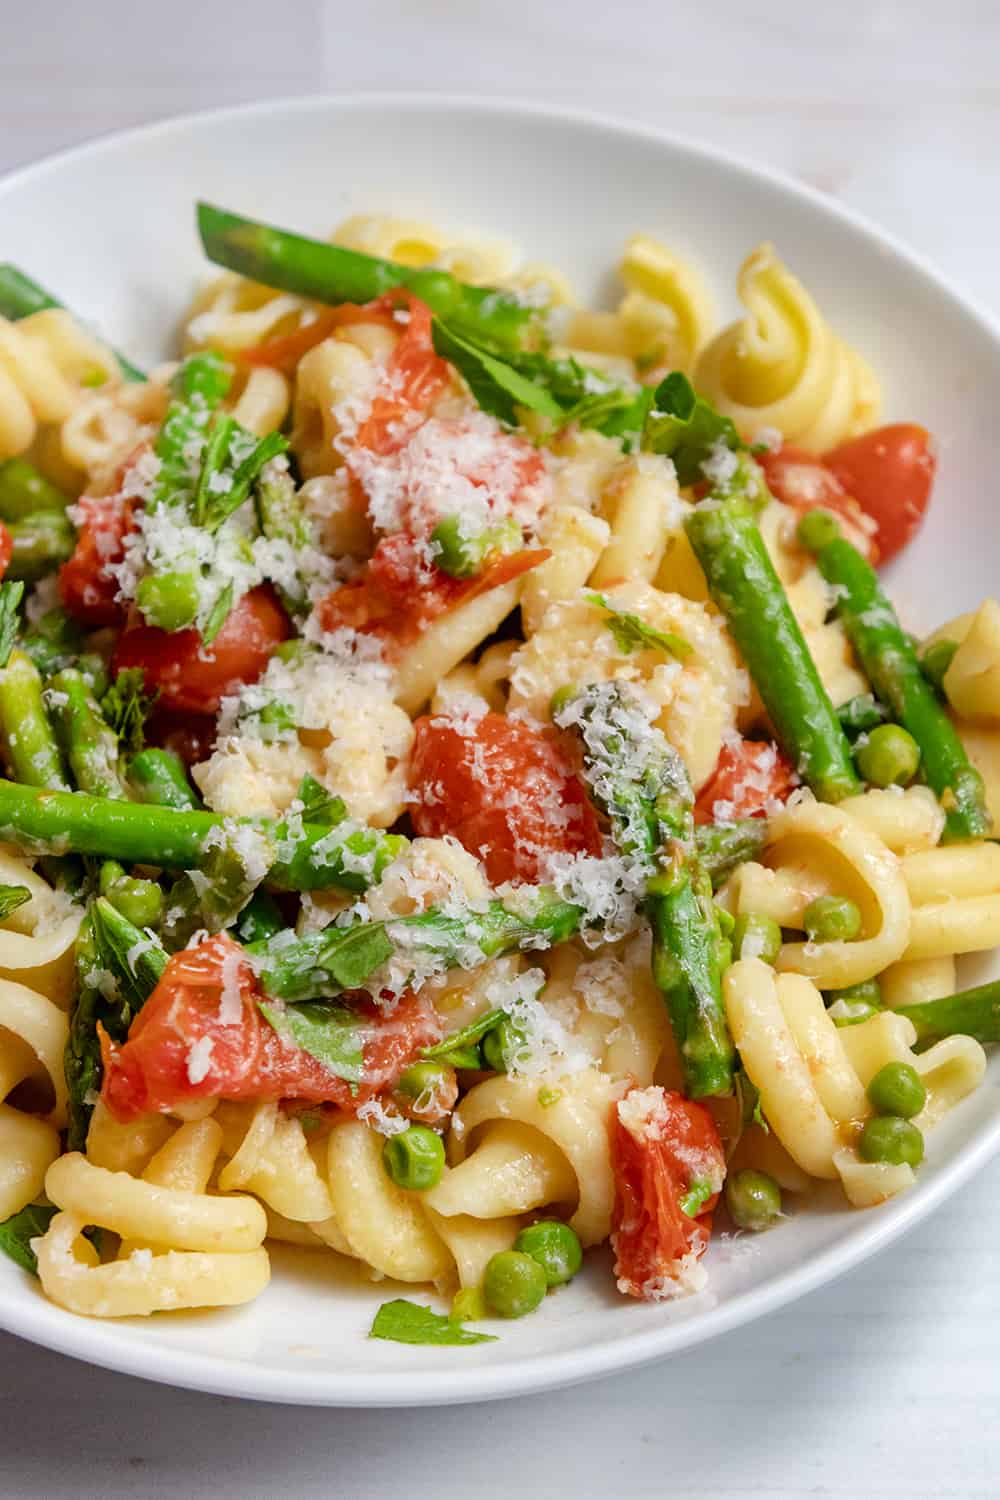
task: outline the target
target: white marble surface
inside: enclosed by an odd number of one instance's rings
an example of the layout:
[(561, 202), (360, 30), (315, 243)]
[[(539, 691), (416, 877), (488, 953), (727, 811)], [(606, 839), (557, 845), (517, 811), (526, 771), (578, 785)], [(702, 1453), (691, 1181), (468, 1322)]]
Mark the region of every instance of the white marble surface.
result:
[[(994, 1416), (1000, 1394), (1000, 1302), (996, 1273), (1000, 1220), (1000, 1162), (937, 1216), (884, 1256), (780, 1315), (674, 1361), (575, 1390), (488, 1407), (398, 1413), (297, 1411), (176, 1392), (100, 1372), (0, 1335), (4, 1386), (0, 1496), (63, 1497), (323, 1497), (582, 1496), (721, 1497), (942, 1500), (1000, 1496)], [(869, 0), (828, 7), (762, 0), (577, 0), (573, 6), (536, 0), (333, 3), (313, 0), (176, 1), (157, 7), (128, 0), (35, 0), (4, 27), (0, 58), (0, 171), (113, 128), (188, 110), (278, 94), (373, 88), (426, 88), (527, 96), (616, 113), (701, 138), (792, 173), (858, 207), (910, 242), (1000, 316), (1000, 92), (996, 87), (1000, 8), (980, 0)]]

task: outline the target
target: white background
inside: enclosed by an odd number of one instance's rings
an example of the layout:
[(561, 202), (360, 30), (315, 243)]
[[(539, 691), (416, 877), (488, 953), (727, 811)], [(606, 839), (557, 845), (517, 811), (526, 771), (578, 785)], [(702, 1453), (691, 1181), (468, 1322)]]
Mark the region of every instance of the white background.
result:
[[(874, 1262), (777, 1316), (672, 1361), (574, 1390), (497, 1405), (410, 1412), (327, 1412), (245, 1404), (165, 1389), (92, 1369), (0, 1335), (3, 1386), (0, 1495), (41, 1497), (211, 1496), (213, 1500), (323, 1496), (331, 1500), (511, 1496), (823, 1497), (839, 1500), (1000, 1497), (1000, 1310), (1000, 1162), (927, 1224)], [(399, 87), (520, 95), (615, 113), (703, 139), (788, 172), (860, 209), (904, 238), (1000, 316), (1000, 7), (991, 0), (843, 0), (831, 6), (781, 0), (510, 0), (488, 5), (472, 0), (356, 0), (348, 6), (320, 0), (176, 0), (155, 5), (138, 0), (0, 0), (0, 171), (104, 131), (182, 111), (283, 94)]]

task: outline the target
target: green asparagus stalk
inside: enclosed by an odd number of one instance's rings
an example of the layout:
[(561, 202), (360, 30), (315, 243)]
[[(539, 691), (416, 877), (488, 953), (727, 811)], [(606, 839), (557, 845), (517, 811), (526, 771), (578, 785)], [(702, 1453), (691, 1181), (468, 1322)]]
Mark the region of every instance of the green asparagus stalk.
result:
[(917, 1047), (924, 1047), (949, 1036), (958, 1034), (971, 1036), (984, 1045), (1000, 1042), (1000, 982), (994, 981), (984, 985), (938, 999), (899, 1008), (896, 1013), (907, 1017), (917, 1029)]
[[(226, 820), (207, 812), (108, 800), (81, 793), (36, 791), (30, 786), (0, 780), (0, 838), (32, 852), (61, 854), (68, 851), (157, 867), (185, 870), (199, 869), (213, 846), (225, 841), (230, 827), (246, 827), (272, 841), (279, 854), (266, 875), (266, 883), (277, 889), (293, 890), (338, 889), (359, 893), (378, 880), (386, 867), (407, 847), (407, 839), (375, 829), (305, 825), (300, 833), (284, 824), (252, 819)], [(0, 724), (3, 719), (3, 677), (0, 673)]]
[[(63, 792), (68, 791), (68, 777), (57, 740), (45, 708), (41, 676), (29, 657), (22, 652), (14, 651), (0, 674), (0, 738), (6, 763), (17, 781), (24, 784), (17, 789), (29, 797), (34, 795), (29, 788), (42, 788)], [(62, 853), (62, 849), (54, 847), (51, 852)]]
[(18, 457), (0, 463), (0, 520), (6, 523), (20, 521), (39, 512), (49, 511), (64, 512), (68, 503), (68, 498), (26, 460)]
[(262, 982), (269, 995), (288, 1001), (334, 997), (361, 986), (389, 959), (412, 960), (414, 973), (470, 966), (500, 955), (556, 945), (577, 933), (584, 915), (581, 907), (562, 899), (547, 887), (520, 892), (517, 908), (495, 899), (484, 909), (448, 915), (434, 908), (414, 916), (328, 928), (322, 932), (290, 941), (283, 932), (274, 940), (252, 945), (249, 950), (260, 960)]
[[(60, 308), (64, 305), (11, 263), (0, 264), (0, 316), (16, 321), (37, 312), (53, 308)], [(117, 351), (112, 350), (124, 381), (141, 382), (146, 380), (145, 374)]]
[(944, 841), (953, 841), (987, 836), (992, 831), (982, 778), (972, 765), (939, 699), (921, 671), (913, 645), (902, 628), (891, 602), (882, 590), (874, 570), (851, 543), (841, 535), (838, 522), (827, 512), (815, 511), (804, 517), (799, 529), (800, 541), (815, 552), (821, 574), (834, 587), (836, 612), (878, 697), (887, 705), (893, 718), (911, 734), (920, 748), (923, 775), (946, 811)]
[(75, 530), (64, 511), (40, 510), (6, 526), (12, 545), (12, 553), (5, 577), (34, 582), (54, 571), (72, 555), (75, 545)]
[(79, 790), (98, 797), (122, 799), (126, 794), (118, 771), (119, 739), (106, 721), (86, 679), (79, 671), (68, 668), (52, 677), (45, 694), (45, 702), (50, 711), (57, 737)]
[(230, 835), (206, 845), (197, 871), (184, 871), (173, 884), (167, 898), (163, 930), (164, 940), (172, 950), (186, 946), (196, 931), (203, 929), (215, 933), (233, 925), (255, 892), (274, 857), (273, 842), (264, 837), (255, 840), (252, 850), (244, 851), (240, 834)]
[(741, 495), (705, 501), (689, 515), (685, 529), (706, 577), (712, 597), (722, 611), (764, 703), (782, 748), (819, 799), (833, 803), (860, 790), (846, 736), (830, 701), (757, 526), (753, 504)]
[(727, 1094), (732, 1091), (734, 1054), (721, 994), (722, 939), (708, 875), (699, 866), (695, 849), (692, 788), (684, 763), (619, 682), (589, 686), (555, 716), (561, 727), (577, 727), (583, 744), (585, 775), (595, 800), (610, 820), (615, 844), (623, 854), (636, 856), (649, 870), (643, 905), (653, 936), (652, 974), (665, 1002), (678, 1046), (687, 1092), (692, 1099)]
[[(288, 542), (294, 558), (299, 556), (304, 548), (314, 545), (312, 526), (301, 505), (294, 482), (286, 467), (272, 465), (260, 476), (254, 492), (259, 525), (264, 536), (272, 540)], [(308, 611), (310, 601), (306, 580), (300, 571), (296, 571), (294, 583), (279, 590), (282, 600), (291, 615), (300, 616)]]
[(728, 824), (707, 824), (698, 826), (695, 831), (696, 850), (701, 867), (710, 878), (714, 890), (718, 890), (737, 866), (757, 857), (766, 844), (768, 833), (768, 823), (762, 818), (751, 818)]
[(406, 287), (451, 325), (497, 351), (518, 351), (536, 342), (541, 332), (539, 313), (507, 292), (466, 285), (444, 270), (411, 267), (291, 233), (201, 202), (197, 207), (198, 229), (208, 258), (255, 281), (328, 304), (365, 303), (396, 287)]
[(174, 752), (159, 748), (148, 748), (133, 755), (128, 765), (128, 782), (135, 797), (139, 802), (179, 810), (195, 810), (201, 808), (202, 804), (190, 782), (180, 757)]
[(241, 943), (250, 944), (263, 942), (272, 937), (286, 926), (280, 909), (276, 901), (268, 892), (258, 889), (240, 913), (235, 925), (236, 935)]
[(0, 582), (0, 669), (7, 667), (16, 639), (20, 622), (19, 609), (24, 593), (24, 584), (20, 582)]

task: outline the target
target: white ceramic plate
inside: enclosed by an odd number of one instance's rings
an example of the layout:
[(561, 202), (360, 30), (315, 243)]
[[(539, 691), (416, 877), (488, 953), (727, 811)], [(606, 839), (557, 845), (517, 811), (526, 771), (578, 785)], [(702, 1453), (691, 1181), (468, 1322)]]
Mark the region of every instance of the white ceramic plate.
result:
[[(987, 320), (907, 252), (819, 195), (719, 155), (639, 128), (518, 105), (417, 95), (294, 101), (193, 117), (114, 137), (22, 171), (0, 184), (0, 259), (17, 262), (139, 360), (163, 357), (193, 285), (206, 271), (193, 229), (196, 196), (309, 232), (322, 232), (351, 212), (383, 211), (514, 238), (528, 257), (564, 266), (588, 298), (601, 299), (626, 234), (647, 229), (700, 262), (716, 288), (722, 313), (734, 312), (733, 279), (742, 256), (761, 239), (773, 239), (841, 333), (867, 355), (883, 382), (887, 417), (920, 420), (937, 433), (942, 461), (933, 507), (919, 540), (892, 571), (891, 587), (915, 626), (934, 624), (996, 590), (995, 563), (1000, 527), (989, 482), (1000, 468), (995, 402), (1000, 388), (1000, 336)], [(500, 1327), (498, 1343), (459, 1349), (410, 1347), (365, 1339), (374, 1308), (399, 1288), (364, 1286), (333, 1257), (279, 1250), (269, 1291), (246, 1309), (111, 1323), (80, 1320), (45, 1302), (35, 1281), (6, 1261), (0, 1265), (0, 1323), (14, 1333), (77, 1357), (156, 1380), (242, 1397), (331, 1405), (425, 1404), (510, 1396), (608, 1373), (698, 1343), (776, 1308), (858, 1263), (923, 1217), (967, 1179), (1000, 1146), (999, 1059), (982, 1087), (935, 1132), (915, 1189), (877, 1210), (856, 1214), (830, 1196), (760, 1239), (714, 1244), (708, 1256), (710, 1291), (675, 1305), (646, 1307), (617, 1296), (607, 1258), (589, 1257), (585, 1273), (528, 1319)]]

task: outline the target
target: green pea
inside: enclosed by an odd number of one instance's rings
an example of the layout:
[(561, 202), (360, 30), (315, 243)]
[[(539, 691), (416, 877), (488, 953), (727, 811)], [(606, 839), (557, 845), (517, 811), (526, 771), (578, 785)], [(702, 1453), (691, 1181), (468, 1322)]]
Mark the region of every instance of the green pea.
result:
[(436, 548), (435, 561), (443, 571), (453, 577), (466, 578), (474, 575), (480, 571), (486, 558), (495, 551), (509, 552), (519, 547), (522, 539), (521, 529), (513, 520), (509, 519), (470, 535), (463, 528), (462, 518), (448, 515), (435, 527), (431, 535), (431, 543)]
[(445, 1163), (445, 1150), (441, 1137), (428, 1127), (421, 1125), (411, 1125), (406, 1130), (387, 1139), (383, 1147), (383, 1163), (388, 1174), (396, 1185), (407, 1190), (422, 1191), (432, 1188), (440, 1181)]
[(884, 724), (872, 730), (858, 745), (855, 751), (855, 759), (859, 772), (866, 781), (875, 787), (904, 786), (910, 783), (918, 770), (920, 759), (920, 750), (915, 739), (903, 728), (895, 724)]
[(887, 1115), (871, 1118), (865, 1124), (858, 1141), (858, 1152), (864, 1160), (872, 1163), (905, 1164), (916, 1168), (924, 1157), (924, 1141), (920, 1130), (908, 1120), (893, 1116)]
[(919, 1114), (926, 1104), (927, 1094), (926, 1088), (920, 1076), (911, 1064), (899, 1061), (893, 1061), (884, 1065), (869, 1081), (866, 1092), (873, 1107), (879, 1115), (894, 1116), (908, 1120)]
[(401, 1075), (396, 1086), (397, 1092), (426, 1109), (437, 1098), (450, 1094), (454, 1087), (455, 1079), (454, 1069), (441, 1061), (426, 1060), (417, 1062), (408, 1067)]
[(821, 509), (816, 509), (805, 514), (798, 523), (797, 538), (801, 545), (809, 551), (817, 552), (841, 535), (839, 524), (833, 515)]
[(529, 1256), (542, 1267), (549, 1287), (565, 1284), (579, 1271), (582, 1263), (582, 1248), (579, 1238), (570, 1226), (558, 1220), (544, 1220), (529, 1226), (520, 1232), (514, 1244), (514, 1250)]
[(162, 918), (164, 902), (161, 888), (152, 880), (124, 876), (113, 882), (105, 893), (107, 898), (119, 913), (135, 926), (141, 928), (156, 926)]
[(942, 692), (944, 678), (958, 649), (958, 642), (948, 639), (940, 639), (925, 649), (920, 657), (920, 667), (926, 679), (938, 690)]
[(168, 631), (177, 631), (191, 626), (196, 619), (199, 601), (196, 580), (191, 572), (166, 572), (156, 575), (148, 575), (139, 582), (136, 592), (136, 602), (145, 619), (151, 624)]
[(862, 925), (860, 911), (856, 904), (847, 897), (829, 895), (816, 898), (807, 906), (803, 915), (803, 926), (810, 940), (821, 942), (841, 940), (850, 941), (858, 937)]
[(496, 1253), (487, 1264), (483, 1285), (484, 1296), (491, 1309), (500, 1316), (507, 1318), (519, 1318), (535, 1310), (544, 1299), (548, 1285), (546, 1273), (541, 1264), (530, 1256), (515, 1250)]
[(782, 930), (774, 919), (766, 915), (751, 912), (742, 914), (736, 919), (733, 937), (734, 952), (739, 959), (758, 958), (769, 964), (774, 964), (782, 947)]
[(782, 1210), (781, 1190), (778, 1184), (769, 1174), (748, 1168), (732, 1174), (726, 1180), (726, 1201), (732, 1219), (739, 1228), (760, 1232), (772, 1227), (781, 1216)]

